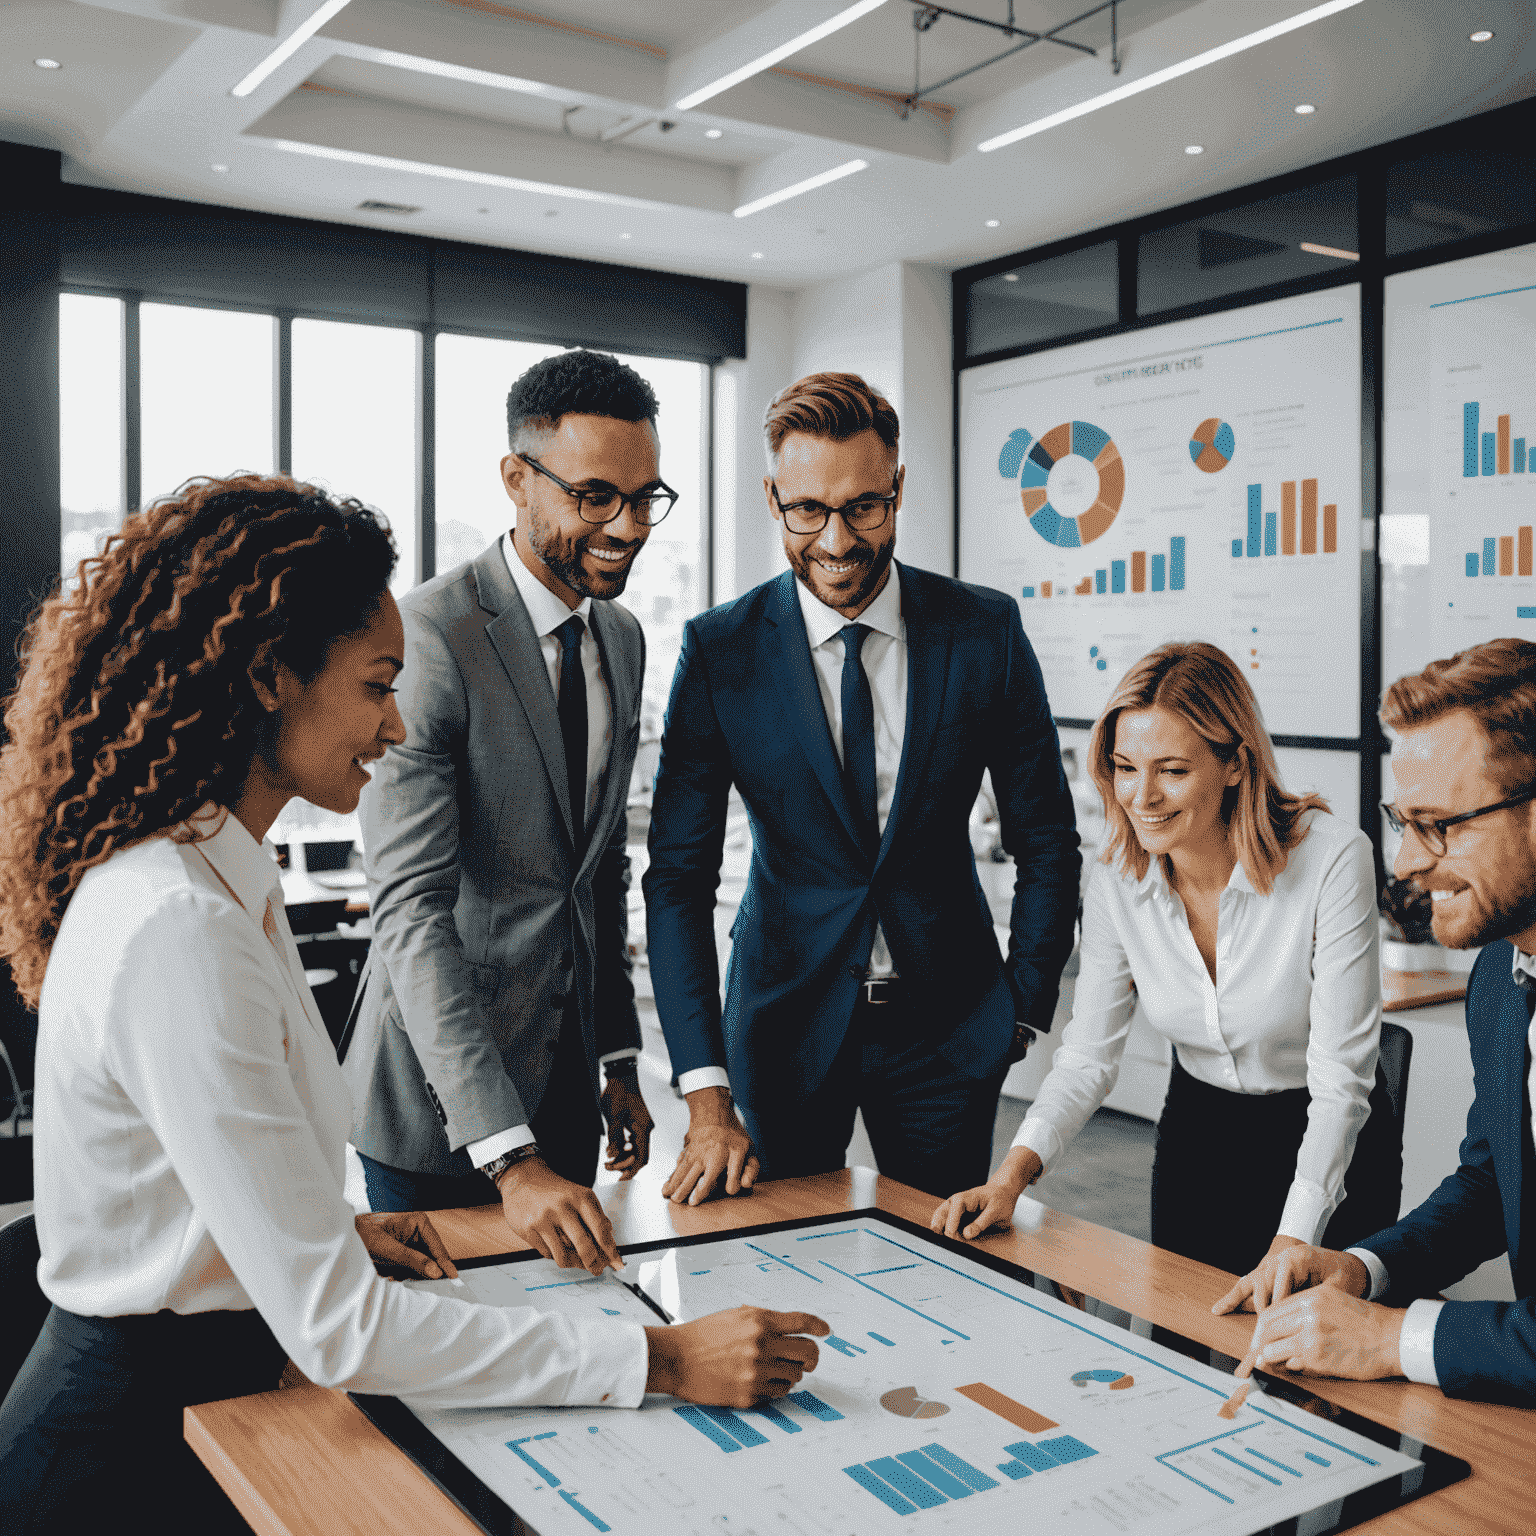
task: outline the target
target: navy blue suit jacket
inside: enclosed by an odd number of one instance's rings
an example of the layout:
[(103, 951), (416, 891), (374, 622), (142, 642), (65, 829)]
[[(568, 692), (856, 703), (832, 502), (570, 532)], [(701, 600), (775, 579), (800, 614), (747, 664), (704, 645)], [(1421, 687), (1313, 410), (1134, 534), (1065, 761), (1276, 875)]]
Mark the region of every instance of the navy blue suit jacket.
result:
[(1434, 1344), (1435, 1371), (1446, 1395), (1536, 1404), (1536, 1156), (1533, 1152), (1526, 1089), (1529, 995), (1512, 981), (1512, 945), (1500, 941), (1484, 948), (1469, 979), (1466, 1013), (1475, 1079), (1475, 1096), (1460, 1153), (1460, 1166), (1415, 1210), (1360, 1245), (1378, 1255), (1387, 1269), (1391, 1289), (1381, 1300), (1399, 1307), (1418, 1297), (1431, 1296), (1468, 1274), (1486, 1260), (1508, 1252), (1517, 1301), (1448, 1302), (1437, 1320)]
[[(904, 566), (899, 567), (908, 650), (908, 710), (903, 752), (892, 807), (875, 857), (861, 845), (827, 722), (792, 572), (688, 622), (672, 689), (654, 798), (647, 874), (648, 954), (658, 1008), (676, 1072), (712, 1065), (727, 1067), (734, 1095), (757, 1113), (792, 1113), (825, 1078), (847, 1031), (878, 923), (931, 1042), (961, 1071), (983, 1080), (1005, 1064), (1016, 1020), (1048, 1030), (1072, 940), (1080, 863), (1073, 811), (1041, 675), (1013, 601), (1002, 594)], [(967, 823), (985, 767), (991, 770), (1005, 846), (1018, 865), (1008, 955), (1003, 961), (974, 864)], [(722, 1015), (713, 921), (730, 787), (735, 784), (749, 811), (753, 843), (749, 879), (738, 913)]]

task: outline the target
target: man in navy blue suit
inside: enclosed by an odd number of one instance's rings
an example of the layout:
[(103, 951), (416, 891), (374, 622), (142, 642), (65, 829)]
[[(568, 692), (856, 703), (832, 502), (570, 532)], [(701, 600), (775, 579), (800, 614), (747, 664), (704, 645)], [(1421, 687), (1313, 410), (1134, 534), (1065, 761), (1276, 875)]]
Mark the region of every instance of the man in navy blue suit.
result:
[[(1073, 812), (1040, 672), (1012, 599), (893, 561), (904, 480), (896, 412), (859, 376), (816, 373), (783, 390), (766, 413), (767, 507), (780, 524), (791, 571), (688, 623), (671, 695), (655, 792), (646, 891), (650, 967), (661, 1021), (691, 1116), (685, 1147), (663, 1193), (691, 1203), (751, 1186), (755, 1178), (807, 1175), (842, 1167), (859, 1108), (882, 1172), (939, 1195), (987, 1175), (998, 1094), (1009, 1064), (1053, 1017), (1061, 970), (1071, 950), (1080, 864)], [(967, 824), (985, 770), (990, 770), (1005, 846), (1017, 863), (1007, 960), (1001, 955), (974, 865)], [(731, 786), (738, 788), (752, 821), (752, 865), (737, 917), (722, 1010), (713, 919)]]
[[(1452, 1395), (1536, 1405), (1536, 1163), (1532, 1139), (1536, 985), (1536, 643), (1497, 639), (1395, 682), (1387, 693), (1381, 719), (1399, 735), (1391, 757), (1398, 795), (1386, 815), (1405, 835), (1393, 870), (1431, 893), (1435, 937), (1452, 948), (1482, 948), (1469, 980), (1466, 1013), (1476, 1090), (1457, 1169), (1416, 1209), (1346, 1253), (1306, 1247), (1286, 1248), (1233, 1288), (1215, 1307), (1226, 1312), (1247, 1303), (1262, 1311), (1244, 1367), (1272, 1364), (1360, 1380), (1403, 1374)], [(1443, 1301), (1435, 1294), (1502, 1252), (1509, 1256), (1517, 1301)]]

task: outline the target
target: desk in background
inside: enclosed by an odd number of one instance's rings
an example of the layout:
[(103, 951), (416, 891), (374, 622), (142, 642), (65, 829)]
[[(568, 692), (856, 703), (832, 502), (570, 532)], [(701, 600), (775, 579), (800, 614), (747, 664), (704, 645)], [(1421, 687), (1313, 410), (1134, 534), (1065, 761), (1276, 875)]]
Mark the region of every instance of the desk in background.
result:
[[(185, 1410), (186, 1438), (260, 1536), (478, 1536), (478, 1528), (339, 1392), (306, 1385)], [(1313, 1393), (1469, 1461), (1471, 1478), (1356, 1528), (1370, 1536), (1442, 1536), (1529, 1531), (1536, 1502), (1536, 1469), (1528, 1455), (1536, 1433), (1536, 1412), (1452, 1401), (1435, 1389), (1402, 1382), (1350, 1383), (1303, 1378)], [(1213, 1317), (1208, 1308), (1231, 1282), (1223, 1273), (1024, 1199), (1013, 1232), (988, 1238), (978, 1247), (1229, 1355), (1241, 1355), (1251, 1332), (1252, 1317)], [(868, 1203), (850, 1171), (762, 1185), (750, 1198), (717, 1201), (695, 1208), (671, 1206), (658, 1197), (662, 1174), (649, 1169), (632, 1183), (600, 1188), (621, 1243), (638, 1243), (826, 1214)], [(516, 1249), (496, 1206), (433, 1215), (449, 1250), (460, 1259)], [(925, 1222), (935, 1202), (906, 1186), (880, 1178), (874, 1204), (908, 1220)]]

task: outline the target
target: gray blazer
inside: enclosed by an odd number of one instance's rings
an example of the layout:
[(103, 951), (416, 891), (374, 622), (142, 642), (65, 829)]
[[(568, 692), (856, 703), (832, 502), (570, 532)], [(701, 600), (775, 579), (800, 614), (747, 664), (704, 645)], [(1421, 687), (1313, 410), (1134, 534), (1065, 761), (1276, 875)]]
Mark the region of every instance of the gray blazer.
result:
[(637, 619), (615, 602), (594, 601), (591, 621), (612, 703), (612, 747), (584, 854), (577, 864), (569, 816), (563, 743), (554, 696), (535, 632), (497, 542), (475, 560), (414, 589), (401, 602), (407, 650), (397, 698), (409, 738), (378, 761), (360, 807), (375, 938), (344, 1049), (343, 1069), (354, 1099), (353, 1143), (381, 1163), (411, 1171), (452, 1174), (472, 1171), (464, 1145), (529, 1121), (544, 1094), (569, 990), (574, 986), (595, 1093), (600, 1054), (641, 1044), (627, 948), (626, 802), (638, 739), (645, 642)]

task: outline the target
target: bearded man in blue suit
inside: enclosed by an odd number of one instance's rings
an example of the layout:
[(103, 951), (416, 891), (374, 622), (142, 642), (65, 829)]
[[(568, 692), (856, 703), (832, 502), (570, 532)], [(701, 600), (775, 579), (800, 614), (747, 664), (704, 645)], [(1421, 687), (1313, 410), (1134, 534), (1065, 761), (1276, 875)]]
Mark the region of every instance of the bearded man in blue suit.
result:
[[(893, 561), (904, 479), (897, 417), (887, 401), (855, 374), (814, 374), (783, 390), (766, 413), (767, 509), (780, 522), (791, 571), (688, 623), (667, 712), (645, 875), (650, 965), (661, 1022), (691, 1117), (684, 1150), (663, 1192), (696, 1203), (722, 1185), (732, 1195), (757, 1178), (813, 1174), (841, 1167), (859, 1109), (882, 1172), (939, 1195), (987, 1173), (1000, 1083), (1036, 1029), (1050, 1028), (1062, 968), (1071, 950), (1080, 864), (1074, 818), (1043, 682), (1013, 599)], [(985, 770), (990, 770), (1004, 845), (1017, 864), (1008, 956), (1002, 957), (974, 864), (967, 823)], [(752, 823), (752, 865), (739, 911), (722, 1009), (713, 919), (731, 787), (739, 789)]]
[[(1246, 1366), (1274, 1364), (1357, 1380), (1402, 1375), (1452, 1395), (1536, 1406), (1536, 1157), (1532, 1137), (1536, 987), (1536, 644), (1508, 638), (1479, 645), (1395, 683), (1387, 692), (1381, 719), (1398, 737), (1392, 756), (1397, 802), (1383, 809), (1405, 836), (1393, 870), (1431, 893), (1435, 937), (1450, 948), (1482, 948), (1469, 980), (1466, 1017), (1476, 1087), (1458, 1168), (1416, 1209), (1346, 1253), (1301, 1246), (1283, 1249), (1216, 1303), (1219, 1311), (1255, 1304), (1261, 1311)], [(1498, 1255), (1508, 1253), (1516, 1301), (1445, 1301), (1436, 1294)]]

